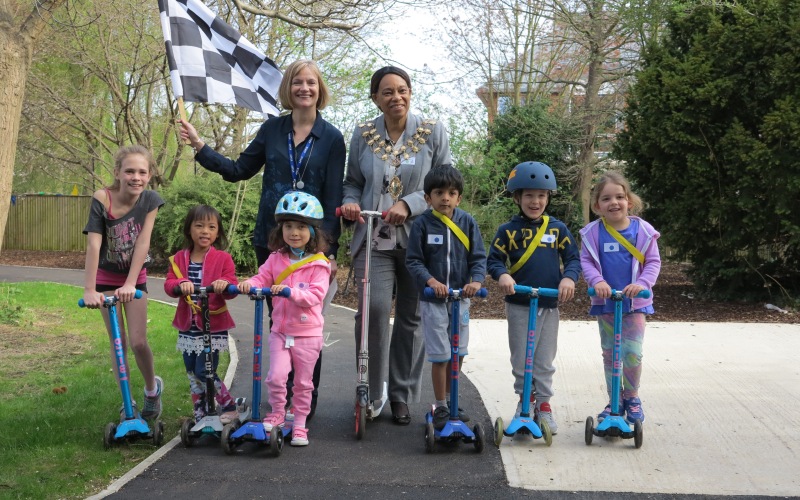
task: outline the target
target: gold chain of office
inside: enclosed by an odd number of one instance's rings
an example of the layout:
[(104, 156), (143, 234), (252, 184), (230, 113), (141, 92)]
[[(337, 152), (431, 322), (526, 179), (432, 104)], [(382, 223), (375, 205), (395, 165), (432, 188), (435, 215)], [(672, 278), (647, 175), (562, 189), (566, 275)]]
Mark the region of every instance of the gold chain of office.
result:
[(358, 125), (362, 130), (361, 134), (376, 156), (380, 159), (384, 161), (391, 159), (391, 165), (397, 169), (403, 160), (408, 160), (411, 156), (409, 151), (415, 154), (420, 151), (422, 145), (426, 143), (428, 137), (432, 132), (432, 127), (436, 124), (436, 120), (431, 120), (425, 119), (412, 137), (406, 140), (399, 148), (395, 149), (393, 145), (384, 143), (382, 137), (378, 134), (373, 122), (362, 123)]

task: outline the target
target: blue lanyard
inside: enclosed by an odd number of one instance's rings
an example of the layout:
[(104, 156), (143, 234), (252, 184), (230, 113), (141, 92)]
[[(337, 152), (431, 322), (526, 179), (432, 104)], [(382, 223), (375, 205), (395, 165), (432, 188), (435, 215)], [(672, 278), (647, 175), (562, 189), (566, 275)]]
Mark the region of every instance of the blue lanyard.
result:
[[(298, 183), (298, 178), (300, 166), (313, 145), (314, 137), (309, 135), (305, 146), (298, 159), (295, 158), (294, 137), (293, 131), (290, 131), (288, 135), (288, 153), (292, 178), (292, 183), (293, 189), (303, 189), (304, 184), (301, 179)], [(306, 166), (310, 160), (310, 155), (309, 157)]]

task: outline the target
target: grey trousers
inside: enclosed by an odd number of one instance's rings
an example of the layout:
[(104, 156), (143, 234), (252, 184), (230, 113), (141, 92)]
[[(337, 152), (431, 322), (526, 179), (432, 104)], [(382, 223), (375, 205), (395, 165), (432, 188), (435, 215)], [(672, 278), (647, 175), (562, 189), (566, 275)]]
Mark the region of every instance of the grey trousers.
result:
[[(552, 382), (555, 371), (554, 360), (557, 350), (557, 341), (560, 315), (558, 308), (539, 308), (538, 312), (534, 345), (533, 374), (533, 394), (535, 394), (537, 404), (549, 401), (553, 394)], [(505, 302), (508, 326), (508, 336), (512, 369), (515, 380), (514, 389), (517, 394), (522, 394), (524, 386), (524, 374), (527, 343), (529, 307)]]
[[(391, 402), (418, 402), (421, 394), (421, 379), (424, 362), (424, 345), (420, 325), (418, 292), (405, 265), (406, 250), (372, 251), (370, 267), (370, 300), (368, 341), (370, 400), (381, 399), (384, 383), (388, 381), (388, 397)], [(362, 249), (355, 258), (354, 271), (359, 293), (359, 306), (355, 318), (356, 355), (360, 349), (363, 299), (363, 282), (366, 252)], [(395, 305), (394, 324), (390, 331), (389, 319), (392, 307), (392, 295), (396, 283), (397, 288)]]

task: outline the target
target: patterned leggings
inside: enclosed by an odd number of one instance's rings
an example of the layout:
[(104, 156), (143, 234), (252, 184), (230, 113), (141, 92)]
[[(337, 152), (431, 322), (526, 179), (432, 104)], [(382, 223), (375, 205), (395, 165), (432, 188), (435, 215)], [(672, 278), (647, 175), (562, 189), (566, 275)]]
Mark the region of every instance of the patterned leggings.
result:
[[(645, 313), (623, 314), (622, 325), (621, 359), (623, 364), (622, 375), (622, 399), (629, 399), (633, 397), (638, 397), (641, 376), (642, 346), (646, 323)], [(612, 372), (614, 337), (614, 314), (604, 314), (599, 316), (598, 320), (605, 376), (608, 394), (611, 399), (612, 381)]]
[[(190, 389), (191, 395), (195, 408), (205, 404), (204, 402), (206, 391), (205, 366), (205, 354), (184, 353), (184, 360), (190, 385)], [(218, 376), (216, 371), (219, 361), (219, 351), (213, 351), (213, 362), (215, 393), (215, 399), (220, 409), (231, 409), (234, 405), (233, 400), (226, 386)]]

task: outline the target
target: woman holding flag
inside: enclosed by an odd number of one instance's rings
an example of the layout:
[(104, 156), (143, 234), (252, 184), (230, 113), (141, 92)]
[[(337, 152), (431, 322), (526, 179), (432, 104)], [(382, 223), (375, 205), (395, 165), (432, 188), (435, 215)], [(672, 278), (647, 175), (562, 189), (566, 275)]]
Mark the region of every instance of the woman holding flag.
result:
[[(226, 181), (235, 182), (251, 178), (263, 168), (261, 197), (253, 239), (258, 265), (262, 265), (269, 256), (268, 236), (276, 224), (273, 214), (279, 199), (288, 191), (302, 191), (317, 197), (323, 206), (324, 216), (321, 228), (329, 237), (328, 245), (331, 268), (331, 286), (326, 304), (335, 292), (336, 257), (340, 232), (340, 223), (334, 212), (341, 202), (346, 152), (342, 133), (322, 117), (320, 111), (326, 107), (330, 99), (330, 95), (317, 64), (310, 60), (298, 60), (289, 65), (284, 74), (279, 89), (279, 99), (283, 108), (292, 112), (278, 117), (272, 117), (263, 123), (254, 139), (236, 160), (229, 159), (209, 147), (199, 136), (196, 130), (188, 121), (180, 119), (180, 137), (189, 142), (196, 152), (195, 160), (208, 170), (219, 173)], [(316, 408), (321, 362), (321, 356), (314, 371), (314, 386), (311, 416)]]

